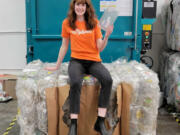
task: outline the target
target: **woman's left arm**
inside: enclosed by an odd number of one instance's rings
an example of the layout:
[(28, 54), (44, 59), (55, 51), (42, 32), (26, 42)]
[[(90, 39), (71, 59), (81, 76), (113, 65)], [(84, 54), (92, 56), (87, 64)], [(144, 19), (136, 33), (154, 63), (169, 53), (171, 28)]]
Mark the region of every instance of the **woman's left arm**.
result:
[(109, 36), (110, 36), (113, 31), (114, 26), (112, 25), (108, 27), (106, 31), (106, 33), (104, 39), (99, 38), (101, 39), (97, 39), (96, 43), (97, 41), (97, 47), (99, 51), (99, 52), (103, 51), (107, 44)]

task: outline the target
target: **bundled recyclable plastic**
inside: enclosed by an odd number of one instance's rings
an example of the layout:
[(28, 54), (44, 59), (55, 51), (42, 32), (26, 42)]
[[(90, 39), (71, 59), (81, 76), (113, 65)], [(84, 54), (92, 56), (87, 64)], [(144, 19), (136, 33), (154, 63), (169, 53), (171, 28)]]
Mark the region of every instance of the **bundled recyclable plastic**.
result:
[[(18, 78), (17, 84), (16, 87), (16, 93), (18, 100), (18, 107), (20, 110), (20, 114), (18, 117), (18, 122), (21, 128), (20, 133), (20, 135), (35, 135), (37, 130), (38, 130), (43, 134), (47, 134), (47, 115), (46, 98), (46, 94), (45, 92), (46, 88), (55, 87), (59, 84), (62, 85), (66, 85), (67, 83), (67, 78), (69, 78), (65, 75), (59, 75), (59, 71), (60, 72), (64, 70), (63, 68), (59, 70), (54, 72), (50, 72), (46, 70), (45, 71), (45, 67), (50, 66), (56, 66), (53, 64), (42, 63), (39, 59), (30, 63), (25, 67), (22, 73)], [(68, 64), (64, 63), (62, 67), (66, 68)]]
[[(131, 116), (130, 123), (130, 127), (136, 127), (134, 128), (130, 128), (130, 135), (156, 135), (156, 124), (157, 116), (159, 101), (159, 82), (156, 74), (144, 65), (134, 61), (127, 63), (124, 59), (120, 59), (110, 64), (104, 64), (110, 72), (112, 76), (113, 80), (113, 86), (110, 100), (110, 104), (108, 108), (107, 119), (112, 130), (112, 133), (119, 120), (116, 115), (116, 90), (118, 85), (122, 82), (126, 82), (132, 85), (133, 89), (132, 102), (130, 106)], [(31, 135), (35, 134), (35, 129), (39, 130), (45, 134), (47, 134), (47, 113), (45, 99), (45, 89), (49, 87), (61, 86), (65, 85), (70, 81), (67, 75), (68, 63), (63, 63), (58, 71), (54, 72), (49, 72), (43, 69), (50, 64), (44, 64), (39, 61), (35, 61), (27, 65), (27, 67), (23, 70), (23, 74), (19, 77), (16, 88), (18, 100), (18, 106), (21, 111), (19, 118), (19, 122), (21, 129), (21, 135)], [(93, 85), (99, 81), (97, 79), (91, 76), (85, 76), (82, 84)]]
[(43, 64), (40, 60), (35, 60), (37, 61), (34, 61), (28, 64), (23, 70), (22, 74), (20, 76), (24, 77), (22, 78), (28, 78), (26, 77), (31, 78), (38, 78), (38, 74), (39, 72), (42, 68)]
[(169, 5), (167, 9), (168, 10), (167, 15), (167, 19), (166, 23), (167, 21), (166, 34), (167, 44), (168, 48), (171, 48), (169, 49), (180, 51), (180, 0), (172, 0)]
[[(107, 67), (111, 74), (113, 79), (113, 91), (116, 91), (117, 85), (121, 82), (126, 82), (132, 85), (133, 87), (132, 101), (130, 107), (131, 118), (130, 121), (130, 127), (134, 127), (135, 128), (130, 128), (130, 135), (155, 135), (156, 133), (156, 125), (157, 117), (159, 102), (159, 96), (160, 92), (159, 85), (158, 86), (159, 81), (157, 75), (152, 71), (144, 65), (139, 63), (135, 61), (132, 61), (128, 63), (122, 60), (118, 60), (111, 64), (105, 64), (106, 68)], [(113, 112), (116, 113), (116, 111), (110, 110), (114, 108), (110, 106), (108, 110), (108, 119), (112, 128), (116, 125), (117, 120), (114, 116)], [(115, 95), (112, 91), (110, 103), (110, 105), (116, 106), (112, 104)]]
[(20, 129), (20, 135), (31, 135), (29, 134), (36, 135), (35, 130), (37, 125), (36, 120), (36, 112), (37, 94), (37, 86), (36, 81), (31, 78), (18, 78), (16, 86), (16, 93), (18, 100), (18, 108), (21, 110), (20, 115), (18, 115), (18, 122), (21, 128)]
[(47, 129), (47, 124), (48, 120), (47, 117), (46, 100), (46, 91), (45, 93), (46, 88), (56, 87), (57, 85), (57, 80), (58, 74), (57, 72), (59, 71), (53, 72), (51, 73), (44, 69), (45, 67), (50, 66), (56, 66), (54, 65), (45, 64), (41, 67), (43, 68), (39, 71), (39, 77), (37, 81), (38, 91), (36, 92), (38, 92), (36, 108), (37, 114), (37, 120), (38, 118), (37, 125), (38, 129), (44, 133), (48, 134), (46, 133), (48, 132)]
[(175, 106), (178, 112), (180, 111), (180, 54), (179, 52), (165, 51), (161, 54), (160, 61), (161, 61), (160, 68), (164, 70), (160, 72), (160, 84), (161, 88), (164, 93), (165, 98), (167, 99), (167, 103)]

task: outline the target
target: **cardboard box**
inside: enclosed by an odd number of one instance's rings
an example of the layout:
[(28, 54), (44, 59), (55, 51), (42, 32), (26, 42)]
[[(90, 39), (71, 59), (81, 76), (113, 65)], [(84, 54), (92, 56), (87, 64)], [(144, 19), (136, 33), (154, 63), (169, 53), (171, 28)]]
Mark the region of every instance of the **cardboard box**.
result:
[(81, 90), (80, 103), (80, 113), (78, 119), (78, 135), (99, 135), (99, 133), (94, 130), (94, 125), (96, 121), (98, 113), (98, 99), (100, 88), (100, 86), (98, 85), (84, 85)]
[[(117, 109), (117, 115), (119, 119), (121, 118), (122, 108), (122, 87), (120, 84), (117, 88), (117, 106), (118, 104)], [(120, 134), (121, 130), (121, 122), (119, 122), (114, 130), (113, 135), (121, 135), (121, 132)]]
[[(80, 112), (78, 120), (78, 135), (100, 135), (93, 129), (97, 116), (98, 102), (98, 98), (100, 86), (98, 85), (83, 85), (81, 90), (80, 105)], [(69, 130), (69, 129), (64, 122), (63, 123), (62, 117), (64, 114), (62, 107), (65, 101), (69, 94), (69, 85), (68, 85), (57, 88), (50, 88), (46, 90), (47, 101), (48, 119), (48, 135), (67, 135)], [(120, 119), (120, 121), (117, 125), (114, 131), (113, 135), (129, 135), (129, 130), (130, 110), (130, 105), (132, 92), (132, 88), (129, 84), (123, 83), (117, 87), (117, 99), (118, 109), (117, 114)]]
[(130, 135), (130, 122), (129, 124), (130, 120), (130, 106), (132, 94), (132, 90), (133, 90), (131, 86), (131, 85), (128, 84), (123, 82), (123, 83), (120, 84), (117, 88), (117, 102), (118, 108), (117, 115), (120, 119), (120, 120), (115, 129), (114, 130), (113, 135)]
[[(64, 85), (66, 86), (59, 87), (58, 90), (58, 98), (59, 96), (58, 102), (59, 114), (58, 112), (59, 116), (59, 117), (56, 118), (59, 120), (58, 130), (58, 134), (56, 135), (68, 135), (69, 128), (67, 126), (63, 121), (63, 117), (64, 113), (62, 109), (62, 105), (63, 106), (65, 101), (69, 94), (69, 92), (70, 86), (68, 85)], [(50, 135), (52, 134), (47, 134)]]
[(59, 111), (58, 108), (59, 110), (58, 105), (58, 90), (55, 86), (54, 88), (47, 88), (46, 91), (46, 101), (48, 113), (48, 135), (57, 135), (58, 133), (58, 115)]
[[(63, 121), (62, 118), (64, 114), (62, 107), (65, 101), (69, 94), (69, 85), (67, 85), (57, 88), (50, 88), (46, 89), (46, 95), (48, 115), (48, 135), (64, 135), (68, 134), (69, 129)], [(84, 135), (86, 132), (86, 135), (98, 135), (98, 133), (93, 129), (97, 116), (98, 97), (99, 93), (99, 85), (83, 85), (81, 90), (80, 107), (80, 112), (78, 120), (78, 135)], [(83, 129), (82, 127), (83, 125)]]
[(2, 86), (3, 84), (3, 90), (12, 97), (14, 98), (12, 99), (17, 99), (16, 94), (16, 89), (15, 91), (17, 77), (14, 75), (9, 75), (5, 74), (7, 75), (2, 75), (0, 76), (0, 80), (3, 80)]
[(121, 118), (121, 124), (120, 122), (121, 128), (121, 135), (130, 135), (130, 107), (132, 95), (133, 90), (132, 86), (126, 83), (121, 83), (122, 91), (122, 103)]
[[(97, 118), (97, 114), (98, 100), (99, 90), (100, 86), (98, 85), (83, 85), (81, 90), (80, 103), (80, 113), (78, 117), (78, 130), (77, 128), (78, 135), (85, 135), (83, 134), (90, 135), (97, 135), (99, 134), (95, 131), (94, 130), (94, 125)], [(57, 135), (67, 135), (69, 130), (69, 129), (63, 121), (62, 118), (64, 114), (62, 107), (65, 101), (69, 94), (69, 85), (65, 85), (67, 86), (60, 87), (58, 88), (59, 98), (59, 134)]]

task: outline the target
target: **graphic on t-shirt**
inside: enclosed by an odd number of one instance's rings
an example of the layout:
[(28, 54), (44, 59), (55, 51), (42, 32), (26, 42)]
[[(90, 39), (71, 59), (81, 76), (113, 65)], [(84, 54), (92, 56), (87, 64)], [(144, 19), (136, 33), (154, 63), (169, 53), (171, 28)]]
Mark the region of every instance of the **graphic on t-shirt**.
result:
[(74, 31), (69, 31), (73, 34), (77, 34), (79, 35), (83, 34), (92, 33), (92, 30), (81, 30), (77, 29)]

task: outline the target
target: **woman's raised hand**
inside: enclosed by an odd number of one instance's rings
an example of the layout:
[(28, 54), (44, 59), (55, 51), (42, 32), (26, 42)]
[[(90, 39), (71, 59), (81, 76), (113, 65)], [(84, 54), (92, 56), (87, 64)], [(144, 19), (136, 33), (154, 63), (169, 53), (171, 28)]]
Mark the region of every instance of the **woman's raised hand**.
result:
[(114, 27), (115, 26), (111, 25), (107, 27), (105, 36), (109, 37), (113, 31)]

